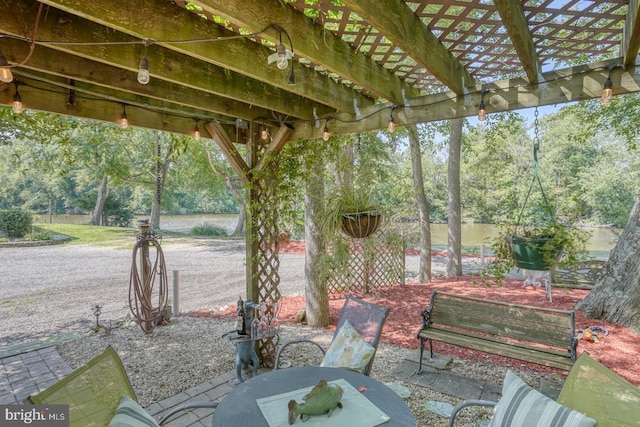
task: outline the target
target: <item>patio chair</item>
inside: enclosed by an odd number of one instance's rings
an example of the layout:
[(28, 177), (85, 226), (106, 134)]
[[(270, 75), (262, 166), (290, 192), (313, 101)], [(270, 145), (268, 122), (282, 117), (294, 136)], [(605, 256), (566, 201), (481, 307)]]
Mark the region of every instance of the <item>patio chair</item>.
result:
[(379, 306), (362, 300), (350, 294), (345, 301), (329, 348), (325, 351), (321, 345), (311, 340), (294, 340), (286, 342), (277, 350), (274, 369), (280, 369), (280, 360), (286, 349), (295, 344), (301, 344), (313, 351), (317, 351), (324, 357), (320, 366), (342, 367), (358, 371), (366, 375), (370, 374), (383, 327), (389, 312), (389, 308)]
[(175, 409), (164, 416), (159, 424), (137, 403), (137, 399), (121, 360), (113, 348), (109, 345), (105, 350), (61, 380), (37, 394), (28, 397), (28, 402), (35, 404), (60, 404), (69, 405), (69, 427), (106, 427), (113, 421), (116, 426), (133, 425), (134, 420), (137, 425), (156, 426), (161, 425), (168, 421), (173, 415), (190, 408), (217, 408), (217, 402), (194, 402), (185, 404)]

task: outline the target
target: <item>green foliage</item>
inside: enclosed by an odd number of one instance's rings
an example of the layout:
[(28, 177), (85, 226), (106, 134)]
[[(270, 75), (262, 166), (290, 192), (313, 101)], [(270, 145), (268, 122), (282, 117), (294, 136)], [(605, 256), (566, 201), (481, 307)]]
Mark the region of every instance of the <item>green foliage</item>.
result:
[(554, 265), (563, 268), (588, 260), (588, 253), (586, 249), (586, 243), (590, 236), (588, 232), (569, 225), (553, 223), (545, 226), (527, 227), (522, 227), (511, 225), (502, 225), (498, 236), (490, 241), (491, 249), (495, 257), (480, 273), (483, 283), (488, 284), (486, 277), (493, 277), (498, 284), (507, 277), (512, 268), (517, 266), (514, 258), (512, 237), (515, 236), (528, 239), (547, 239), (539, 249), (543, 265)]
[(190, 234), (194, 236), (209, 237), (227, 237), (226, 231), (222, 228), (213, 224), (207, 222), (203, 222), (203, 223), (199, 225), (192, 228)]
[(324, 213), (321, 220), (321, 229), (324, 235), (330, 235), (341, 229), (343, 220), (343, 216), (362, 213), (375, 214), (381, 214), (382, 210), (380, 206), (374, 199), (370, 190), (363, 188), (355, 188), (347, 186), (334, 187), (334, 189), (326, 195), (326, 204)]
[(23, 238), (26, 234), (30, 232), (32, 224), (32, 217), (31, 213), (20, 209), (11, 209), (9, 210), (0, 211), (0, 232), (10, 238)]
[(52, 240), (53, 238), (53, 234), (47, 231), (41, 232), (36, 232), (34, 231), (28, 236), (28, 240), (35, 241), (45, 241)]

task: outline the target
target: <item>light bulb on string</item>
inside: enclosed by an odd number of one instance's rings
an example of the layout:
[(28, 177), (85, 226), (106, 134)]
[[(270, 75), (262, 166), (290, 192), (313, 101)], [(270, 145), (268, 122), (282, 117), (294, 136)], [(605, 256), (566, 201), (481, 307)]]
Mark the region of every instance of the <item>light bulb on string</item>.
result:
[(328, 141), (331, 135), (331, 134), (329, 131), (328, 125), (326, 123), (324, 129), (322, 138), (324, 141)]
[(197, 141), (199, 141), (201, 137), (198, 124), (199, 120), (197, 119), (196, 118), (196, 122), (194, 130), (194, 139)]
[(603, 86), (603, 88), (601, 96), (601, 102), (604, 103), (608, 103), (611, 101), (613, 93), (612, 86), (611, 75), (611, 71), (613, 67), (613, 65), (606, 66), (609, 70), (608, 76)]
[(14, 114), (20, 114), (23, 112), (23, 108), (22, 99), (18, 89), (19, 84), (18, 80), (14, 80), (15, 88), (16, 90), (13, 99), (12, 110)]
[(484, 102), (484, 95), (487, 91), (483, 90), (481, 92), (481, 100), (479, 105), (478, 114), (478, 120), (481, 121), (485, 121), (486, 119), (486, 108)]
[(137, 79), (139, 83), (144, 85), (148, 84), (150, 80), (149, 67), (149, 62), (147, 56), (147, 49), (149, 44), (149, 40), (144, 40), (144, 56), (140, 61), (138, 74), (137, 75)]
[(5, 83), (9, 83), (13, 81), (14, 77), (11, 71), (10, 65), (6, 57), (0, 52), (0, 81)]
[(140, 84), (144, 84), (145, 85), (149, 83), (150, 81), (149, 66), (149, 62), (145, 55), (140, 61), (139, 70), (137, 75), (137, 79)]
[(278, 45), (276, 49), (277, 57), (276, 63), (277, 67), (281, 70), (286, 70), (288, 66), (288, 63), (286, 49), (284, 45), (280, 42)]
[(263, 124), (261, 127), (261, 139), (266, 140), (268, 139), (269, 135), (268, 131), (265, 125)]
[(391, 108), (391, 111), (388, 126), (388, 132), (390, 133), (394, 133), (395, 127), (395, 123), (393, 117), (393, 112), (396, 107), (395, 106)]
[(119, 122), (119, 126), (123, 129), (124, 129), (128, 128), (129, 124), (126, 111), (126, 107), (123, 103), (123, 110), (120, 121)]

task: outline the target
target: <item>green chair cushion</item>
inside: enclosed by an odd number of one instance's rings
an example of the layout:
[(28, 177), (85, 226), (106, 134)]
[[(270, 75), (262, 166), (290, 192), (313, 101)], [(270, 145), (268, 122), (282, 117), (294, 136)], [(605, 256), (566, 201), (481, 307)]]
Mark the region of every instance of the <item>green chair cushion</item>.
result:
[(112, 347), (108, 346), (103, 352), (58, 382), (39, 393), (30, 397), (30, 401), (35, 404), (69, 404), (70, 427), (106, 427), (114, 416), (122, 396), (125, 395), (136, 401), (136, 397), (120, 358)]
[(595, 360), (588, 353), (583, 352), (570, 371), (557, 400), (561, 404), (568, 406), (597, 420), (597, 427), (640, 427), (640, 389), (619, 376)]

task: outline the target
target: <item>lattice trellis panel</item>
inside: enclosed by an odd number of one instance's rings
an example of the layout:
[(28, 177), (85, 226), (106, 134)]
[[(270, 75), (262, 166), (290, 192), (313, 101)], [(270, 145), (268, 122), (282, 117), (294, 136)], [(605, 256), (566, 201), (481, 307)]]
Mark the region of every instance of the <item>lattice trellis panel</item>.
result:
[(351, 254), (346, 269), (335, 269), (328, 274), (327, 287), (329, 295), (365, 294), (377, 289), (405, 283), (405, 243), (403, 238), (398, 234), (379, 232), (366, 239), (355, 239), (343, 237), (349, 244)]
[[(258, 243), (257, 259), (259, 275), (258, 280), (258, 303), (270, 302), (275, 303), (279, 301), (281, 296), (279, 289), (280, 278), (278, 270), (280, 265), (277, 220), (277, 186), (271, 184), (263, 178), (260, 182), (254, 182), (254, 189), (252, 205), (252, 217), (255, 222), (257, 234), (255, 237)], [(258, 350), (258, 355), (263, 366), (272, 368), (277, 348), (273, 338), (259, 341)], [(278, 167), (277, 163), (272, 161), (267, 165), (271, 170)], [(274, 305), (272, 303), (267, 309), (273, 310)], [(275, 314), (268, 311), (267, 315), (271, 316)]]

